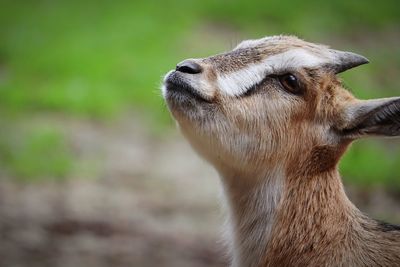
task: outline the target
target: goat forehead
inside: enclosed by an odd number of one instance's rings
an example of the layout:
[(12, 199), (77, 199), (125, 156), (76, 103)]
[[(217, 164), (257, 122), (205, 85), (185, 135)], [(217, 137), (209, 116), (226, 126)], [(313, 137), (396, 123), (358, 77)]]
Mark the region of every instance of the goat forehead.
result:
[[(226, 53), (220, 54), (204, 59), (204, 61), (212, 65), (220, 73), (225, 73), (235, 71), (250, 65), (258, 63), (267, 58), (273, 56), (287, 52), (291, 50), (301, 52), (296, 55), (293, 51), (290, 55), (290, 57), (307, 62), (307, 58), (311, 55), (314, 57), (320, 57), (325, 58), (330, 56), (327, 47), (325, 46), (306, 42), (295, 37), (287, 36), (275, 36), (273, 37), (268, 37), (256, 40), (250, 40), (244, 41), (231, 51)], [(283, 60), (288, 60), (284, 57), (279, 57)]]
[(236, 49), (230, 52), (213, 56), (205, 59), (206, 62), (211, 64), (219, 73), (226, 73), (241, 69), (249, 65), (261, 62), (265, 57), (265, 53), (257, 48), (253, 48), (240, 49)]
[(252, 39), (243, 41), (234, 49), (246, 48), (250, 47), (263, 46), (280, 45), (284, 46), (296, 44), (299, 45), (303, 45), (312, 44), (293, 36), (277, 35), (279, 36), (269, 36), (258, 39)]

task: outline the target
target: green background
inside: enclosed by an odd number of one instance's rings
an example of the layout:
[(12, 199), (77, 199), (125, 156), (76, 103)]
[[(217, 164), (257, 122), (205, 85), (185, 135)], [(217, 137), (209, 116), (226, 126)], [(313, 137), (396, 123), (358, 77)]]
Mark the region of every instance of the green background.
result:
[[(159, 87), (162, 75), (175, 66), (177, 62), (190, 57), (203, 57), (233, 48), (240, 40), (278, 34), (294, 34), (309, 41), (328, 44), (337, 49), (354, 51), (369, 58), (372, 63), (342, 74), (344, 82), (357, 97), (370, 98), (400, 95), (400, 10), (400, 2), (395, 0), (375, 1), (354, 1), (350, 0), (328, 1), (209, 1), (62, 1), (3, 1), (0, 10), (0, 171), (8, 178), (27, 182), (50, 179), (55, 180), (64, 179), (77, 170), (76, 155), (65, 136), (51, 120), (43, 123), (49, 117), (83, 118), (104, 123), (115, 120), (131, 112), (140, 113), (157, 135), (174, 126), (160, 96)], [(396, 140), (385, 141), (369, 139), (354, 144), (341, 163), (341, 169), (346, 181), (362, 186), (383, 185), (390, 189), (400, 191), (400, 142)]]

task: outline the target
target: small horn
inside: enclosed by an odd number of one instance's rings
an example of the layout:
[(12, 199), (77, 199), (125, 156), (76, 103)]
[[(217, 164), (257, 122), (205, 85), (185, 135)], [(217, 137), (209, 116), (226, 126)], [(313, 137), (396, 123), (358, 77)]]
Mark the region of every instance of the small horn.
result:
[(369, 60), (363, 56), (351, 52), (347, 52), (335, 50), (330, 50), (333, 55), (333, 60), (332, 64), (329, 64), (329, 67), (337, 74), (358, 66), (369, 63)]

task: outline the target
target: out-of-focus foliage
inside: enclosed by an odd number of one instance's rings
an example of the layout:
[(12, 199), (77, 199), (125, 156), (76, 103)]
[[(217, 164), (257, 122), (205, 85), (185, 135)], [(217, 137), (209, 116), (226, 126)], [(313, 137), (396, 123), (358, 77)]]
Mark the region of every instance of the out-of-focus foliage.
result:
[[(265, 35), (280, 34), (294, 34), (311, 41), (331, 44), (336, 48), (353, 50), (367, 56), (373, 63), (351, 71), (343, 75), (345, 82), (358, 97), (366, 98), (399, 95), (400, 81), (400, 52), (398, 45), (400, 38), (400, 4), (397, 0), (373, 1), (360, 1), (350, 0), (328, 1), (305, 0), (299, 1), (210, 1), (80, 1), (74, 0), (34, 1), (2, 0), (0, 6), (0, 113), (9, 119), (0, 128), (9, 128), (1, 137), (0, 148), (1, 166), (14, 175), (30, 178), (36, 176), (63, 177), (72, 166), (73, 155), (57, 129), (36, 132), (32, 129), (20, 135), (20, 140), (9, 138), (17, 128), (11, 121), (16, 120), (20, 124), (30, 119), (32, 114), (51, 113), (60, 113), (64, 116), (92, 118), (103, 120), (118, 117), (129, 109), (141, 110), (158, 125), (168, 127), (170, 120), (160, 97), (159, 86), (162, 75), (182, 59), (190, 57), (201, 57), (231, 49), (241, 38), (257, 38)], [(383, 183), (392, 185), (400, 183), (397, 175), (400, 152), (395, 149), (390, 149), (382, 143), (368, 141), (355, 144), (341, 166), (348, 180), (363, 184)], [(58, 160), (54, 159), (54, 154), (61, 155)]]

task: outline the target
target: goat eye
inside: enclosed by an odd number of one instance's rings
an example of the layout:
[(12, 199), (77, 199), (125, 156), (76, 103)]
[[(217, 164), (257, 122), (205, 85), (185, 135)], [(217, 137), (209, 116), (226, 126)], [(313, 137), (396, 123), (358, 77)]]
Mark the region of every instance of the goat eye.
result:
[(279, 77), (279, 80), (281, 84), (285, 89), (291, 93), (296, 94), (301, 94), (302, 90), (299, 83), (297, 77), (292, 74), (286, 74)]

